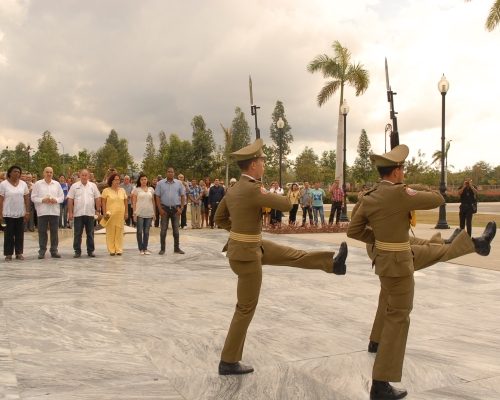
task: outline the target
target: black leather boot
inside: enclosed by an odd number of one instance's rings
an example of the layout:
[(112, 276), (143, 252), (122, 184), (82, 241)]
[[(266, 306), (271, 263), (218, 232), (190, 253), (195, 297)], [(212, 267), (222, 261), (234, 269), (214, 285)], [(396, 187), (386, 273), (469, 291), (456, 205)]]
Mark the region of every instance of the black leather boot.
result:
[(407, 391), (395, 388), (388, 383), (389, 382), (373, 380), (370, 392), (370, 400), (390, 400), (401, 399), (407, 396)]
[(448, 239), (445, 239), (444, 242), (446, 244), (451, 244), (456, 237), (462, 232), (462, 229), (458, 228), (457, 228)]
[(371, 340), (369, 342), (368, 348), (368, 352), (371, 353), (377, 353), (378, 349), (378, 343)]
[(480, 237), (476, 238), (472, 238), (475, 248), (476, 253), (480, 255), (485, 256), (489, 255), (491, 248), (491, 242), (496, 234), (497, 227), (495, 221), (490, 221), (486, 226), (484, 232)]
[(253, 367), (244, 365), (239, 362), (233, 363), (229, 363), (222, 361), (221, 360), (219, 364), (218, 371), (219, 375), (240, 375), (250, 373), (254, 371)]
[(337, 275), (345, 275), (346, 273), (346, 266), (345, 262), (348, 254), (348, 248), (346, 242), (342, 242), (339, 248), (339, 250), (336, 256), (334, 257), (333, 262), (333, 268), (332, 272)]

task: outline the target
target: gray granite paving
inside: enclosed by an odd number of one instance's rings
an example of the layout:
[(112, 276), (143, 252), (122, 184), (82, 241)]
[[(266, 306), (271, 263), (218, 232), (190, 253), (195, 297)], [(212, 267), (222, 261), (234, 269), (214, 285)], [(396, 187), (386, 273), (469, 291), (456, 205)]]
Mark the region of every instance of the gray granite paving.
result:
[[(37, 235), (26, 234), (26, 261), (0, 262), (0, 399), (308, 399), (367, 399), (374, 356), (365, 351), (378, 295), (378, 280), (362, 247), (349, 246), (348, 273), (345, 277), (284, 267), (265, 267), (261, 299), (247, 338), (243, 360), (256, 368), (255, 373), (240, 377), (221, 377), (216, 373), (219, 356), (234, 307), (236, 278), (220, 250), (227, 239), (227, 233), (218, 229), (181, 230), (181, 246), (186, 255), (174, 255), (171, 234), (167, 238), (167, 255), (159, 256), (158, 230), (152, 230), (151, 256), (138, 255), (134, 234), (126, 234), (124, 256), (112, 258), (106, 253), (103, 235), (96, 236), (97, 258), (72, 259), (72, 231), (63, 231), (60, 245), (61, 259), (36, 260)], [(500, 272), (451, 263), (442, 263), (416, 274), (416, 293), (402, 383), (410, 392), (409, 399), (500, 399)], [(268, 239), (304, 249), (329, 249), (345, 238), (343, 234), (265, 235)], [(420, 234), (429, 236), (434, 232), (421, 228)]]

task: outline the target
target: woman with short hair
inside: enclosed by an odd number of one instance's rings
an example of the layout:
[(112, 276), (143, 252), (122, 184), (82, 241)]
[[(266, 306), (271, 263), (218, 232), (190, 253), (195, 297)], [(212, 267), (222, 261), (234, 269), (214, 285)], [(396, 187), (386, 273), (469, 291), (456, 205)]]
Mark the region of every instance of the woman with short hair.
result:
[(20, 167), (13, 165), (8, 169), (5, 180), (0, 183), (0, 220), (5, 221), (4, 246), (5, 261), (11, 261), (14, 251), (18, 260), (24, 260), (23, 252), (24, 242), (24, 224), (29, 218), (29, 191), (26, 183), (20, 179), (22, 172)]
[(108, 250), (111, 256), (121, 256), (123, 252), (124, 223), (128, 218), (128, 196), (124, 189), (120, 187), (121, 180), (119, 175), (116, 173), (112, 173), (107, 180), (108, 187), (104, 189), (101, 195), (102, 202), (103, 218), (106, 219), (106, 241)]

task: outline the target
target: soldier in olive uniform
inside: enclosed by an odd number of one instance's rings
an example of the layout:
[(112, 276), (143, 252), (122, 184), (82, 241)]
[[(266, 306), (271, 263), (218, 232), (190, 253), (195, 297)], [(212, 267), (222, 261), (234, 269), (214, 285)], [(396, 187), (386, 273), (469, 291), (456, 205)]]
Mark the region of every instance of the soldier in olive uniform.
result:
[(219, 375), (242, 374), (253, 372), (253, 368), (240, 363), (242, 356), (246, 333), (255, 311), (259, 297), (262, 279), (262, 264), (288, 266), (307, 269), (319, 269), (342, 276), (346, 271), (347, 244), (343, 242), (336, 257), (334, 252), (324, 251), (307, 252), (278, 244), (262, 239), (262, 208), (267, 207), (284, 211), (289, 211), (293, 207), (287, 198), (266, 192), (259, 181), (264, 174), (265, 156), (262, 150), (263, 140), (258, 138), (254, 143), (239, 150), (232, 154), (242, 172), (241, 178), (227, 193), (220, 203), (215, 215), (216, 224), (231, 232), (226, 247), (231, 269), (238, 276), (237, 293), (237, 304), (226, 339), (219, 364)]
[[(380, 308), (379, 343), (372, 376), (373, 380), (370, 395), (370, 399), (401, 399), (407, 395), (407, 391), (394, 388), (388, 383), (401, 381), (402, 369), (410, 320), (409, 315), (413, 306), (414, 284), (413, 273), (416, 266), (422, 268), (433, 264), (438, 260), (444, 261), (460, 255), (475, 251), (481, 254), (489, 253), (489, 247), (494, 235), (493, 230), (497, 226), (489, 225), (481, 238), (467, 242), (463, 234), (459, 234), (452, 242), (453, 246), (434, 246), (428, 243), (410, 245), (409, 230), (410, 226), (409, 213), (414, 210), (434, 209), (444, 203), (444, 198), (437, 192), (417, 191), (402, 185), (404, 178), (404, 163), (409, 151), (408, 146), (400, 145), (384, 155), (371, 155), (382, 179), (377, 188), (364, 194), (349, 226), (347, 236), (368, 243), (374, 243), (372, 255), (376, 273), (381, 283)], [(414, 259), (413, 248), (417, 251)], [(416, 246), (423, 246), (419, 251)]]
[[(491, 248), (490, 242), (494, 238), (496, 231), (496, 223), (492, 221), (487, 224), (484, 232), (482, 236), (478, 238), (470, 238), (468, 234), (463, 230), (457, 228), (448, 239), (442, 239), (440, 232), (436, 233), (429, 239), (424, 239), (410, 236), (409, 240), (411, 249), (413, 256), (413, 263), (415, 271), (468, 254), (475, 252), (480, 255), (487, 256)], [(368, 349), (369, 353), (376, 353), (378, 349), (378, 344), (382, 335), (384, 315), (387, 304), (386, 293), (381, 290), (376, 314), (371, 331)], [(366, 246), (368, 256), (373, 261), (376, 253), (375, 242), (369, 242)], [(357, 210), (361, 204), (360, 200), (353, 209), (351, 219), (356, 214)], [(375, 188), (362, 194), (362, 196), (370, 194)]]

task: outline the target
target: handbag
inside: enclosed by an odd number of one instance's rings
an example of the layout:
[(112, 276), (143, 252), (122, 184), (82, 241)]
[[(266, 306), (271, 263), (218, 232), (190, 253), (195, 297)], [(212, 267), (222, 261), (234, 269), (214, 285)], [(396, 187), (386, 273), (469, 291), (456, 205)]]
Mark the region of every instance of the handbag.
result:
[(477, 202), (473, 202), (475, 203), (472, 203), (472, 212), (473, 214), (477, 213)]

